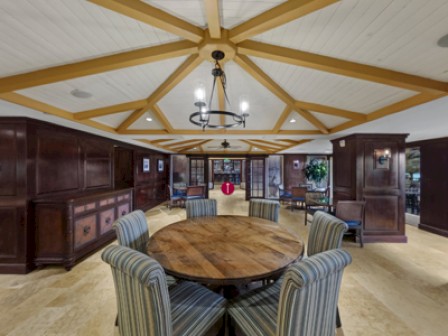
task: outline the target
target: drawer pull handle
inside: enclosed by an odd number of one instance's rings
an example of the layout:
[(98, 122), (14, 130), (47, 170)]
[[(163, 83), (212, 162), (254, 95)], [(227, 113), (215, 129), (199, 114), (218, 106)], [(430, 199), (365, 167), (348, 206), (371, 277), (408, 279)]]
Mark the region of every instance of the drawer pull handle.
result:
[(83, 232), (85, 235), (89, 234), (90, 230), (91, 230), (90, 226), (86, 226), (83, 228)]
[(127, 213), (124, 209), (121, 213), (122, 216), (126, 215), (126, 213)]
[(111, 222), (111, 218), (109, 217), (107, 218), (106, 218), (105, 222), (106, 224), (110, 224)]

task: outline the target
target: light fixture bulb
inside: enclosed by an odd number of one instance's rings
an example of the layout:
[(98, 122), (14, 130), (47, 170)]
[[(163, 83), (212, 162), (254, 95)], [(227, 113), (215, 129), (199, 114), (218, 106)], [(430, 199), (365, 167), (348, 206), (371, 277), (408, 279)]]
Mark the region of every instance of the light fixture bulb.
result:
[(195, 95), (196, 101), (201, 102), (205, 102), (205, 88), (203, 84), (201, 82), (197, 87), (195, 91)]
[(151, 117), (147, 117), (146, 120), (146, 121), (151, 122), (153, 119)]
[(292, 118), (290, 121), (290, 123), (295, 123), (296, 121), (296, 119)]

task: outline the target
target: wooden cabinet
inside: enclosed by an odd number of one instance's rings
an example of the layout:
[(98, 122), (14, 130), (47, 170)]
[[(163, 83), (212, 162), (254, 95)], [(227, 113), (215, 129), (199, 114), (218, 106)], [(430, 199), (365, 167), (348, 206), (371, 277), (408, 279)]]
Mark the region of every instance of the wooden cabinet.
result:
[(62, 264), (68, 271), (78, 261), (105, 244), (115, 239), (115, 234), (112, 228), (113, 222), (118, 218), (132, 211), (132, 188), (112, 191), (92, 193), (75, 196), (43, 198), (34, 200), (35, 207), (36, 233), (36, 247), (35, 264), (39, 266), (47, 264)]

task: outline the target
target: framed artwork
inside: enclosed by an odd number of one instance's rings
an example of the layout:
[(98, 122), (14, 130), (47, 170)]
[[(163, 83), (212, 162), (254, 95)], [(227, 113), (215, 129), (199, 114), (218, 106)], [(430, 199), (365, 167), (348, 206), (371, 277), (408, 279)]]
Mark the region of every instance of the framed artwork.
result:
[(143, 172), (150, 172), (150, 159), (148, 158), (143, 158)]
[(158, 172), (163, 172), (164, 168), (164, 161), (160, 159), (159, 158), (157, 162)]

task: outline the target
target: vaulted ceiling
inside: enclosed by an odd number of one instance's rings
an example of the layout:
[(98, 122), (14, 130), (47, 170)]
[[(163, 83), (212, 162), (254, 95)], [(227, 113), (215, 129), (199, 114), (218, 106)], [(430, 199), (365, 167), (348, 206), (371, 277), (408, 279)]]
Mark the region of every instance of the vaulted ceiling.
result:
[[(0, 109), (14, 115), (26, 110), (38, 118), (49, 116), (63, 124), (172, 153), (208, 153), (212, 154), (279, 153), (298, 150), (301, 146), (330, 138), (412, 108), (446, 96), (448, 92), (448, 49), (437, 46), (437, 41), (448, 32), (448, 2), (444, 0), (288, 0), (239, 1), (229, 0), (144, 0), (15, 0), (0, 2)], [(198, 83), (204, 83), (209, 94), (211, 89), (213, 64), (210, 55), (216, 48), (226, 53), (223, 65), (227, 78), (227, 92), (230, 104), (225, 101), (222, 90), (218, 90), (214, 104), (216, 109), (236, 110), (241, 96), (248, 97), (250, 104), (250, 114), (245, 127), (220, 130), (203, 130), (189, 122), (189, 115), (197, 110), (194, 105), (194, 90)], [(220, 148), (224, 138), (230, 143), (229, 149)], [(227, 123), (222, 117), (217, 123)]]

